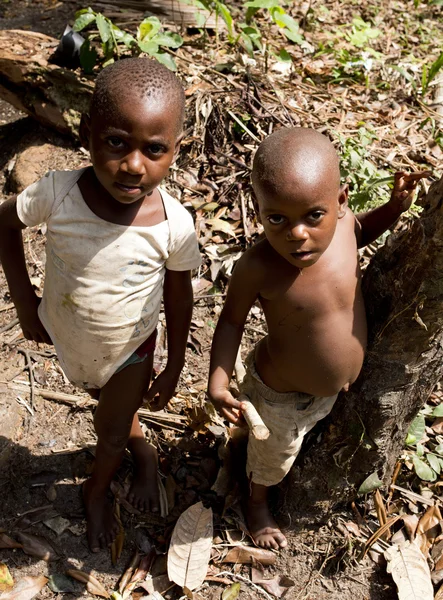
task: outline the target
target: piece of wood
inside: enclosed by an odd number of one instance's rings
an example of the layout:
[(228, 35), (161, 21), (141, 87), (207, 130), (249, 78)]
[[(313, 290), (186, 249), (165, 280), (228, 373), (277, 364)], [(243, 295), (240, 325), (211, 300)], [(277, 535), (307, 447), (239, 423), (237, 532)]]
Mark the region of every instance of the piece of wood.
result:
[(241, 394), (238, 399), (246, 408), (242, 408), (242, 413), (246, 421), (253, 436), (258, 440), (264, 440), (268, 439), (270, 432), (258, 412), (254, 406), (250, 401), (247, 395)]

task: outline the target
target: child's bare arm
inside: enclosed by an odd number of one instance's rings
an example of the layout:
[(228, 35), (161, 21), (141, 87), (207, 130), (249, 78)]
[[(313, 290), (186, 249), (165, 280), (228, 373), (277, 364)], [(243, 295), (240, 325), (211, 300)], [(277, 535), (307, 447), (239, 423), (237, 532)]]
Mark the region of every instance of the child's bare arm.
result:
[(397, 172), (394, 177), (394, 185), (389, 202), (371, 211), (356, 215), (356, 232), (358, 243), (358, 247), (362, 247), (374, 241), (390, 227), (394, 224), (401, 214), (409, 209), (412, 203), (414, 194), (418, 181), (423, 178), (428, 177), (431, 173), (427, 171), (414, 173)]
[(246, 319), (250, 309), (259, 294), (259, 286), (257, 268), (252, 267), (247, 255), (244, 255), (237, 264), (230, 282), (226, 301), (218, 322), (212, 343), (210, 371), (208, 393), (211, 401), (223, 417), (232, 423), (237, 424), (241, 418), (238, 412), (242, 404), (236, 400), (229, 391), (229, 385), (242, 336)]
[(154, 381), (146, 395), (146, 399), (151, 402), (150, 406), (152, 410), (161, 410), (169, 401), (173, 395), (182, 369), (184, 364), (185, 354), (193, 307), (193, 295), (190, 271), (174, 271), (166, 269), (163, 295), (167, 329), (168, 361), (164, 370)]
[(22, 330), (25, 338), (39, 342), (52, 343), (38, 316), (37, 310), (41, 299), (34, 292), (26, 267), (21, 230), (26, 227), (18, 218), (15, 196), (0, 205), (0, 257), (13, 301), (15, 305)]

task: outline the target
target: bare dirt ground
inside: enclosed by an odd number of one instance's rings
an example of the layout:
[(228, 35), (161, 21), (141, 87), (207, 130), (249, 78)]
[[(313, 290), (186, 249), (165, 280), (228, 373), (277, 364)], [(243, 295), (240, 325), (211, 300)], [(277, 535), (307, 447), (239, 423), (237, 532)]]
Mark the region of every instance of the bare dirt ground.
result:
[[(53, 546), (53, 555), (48, 562), (26, 554), (20, 549), (0, 549), (0, 560), (6, 564), (16, 581), (26, 575), (51, 577), (52, 589), (46, 585), (36, 598), (76, 598), (90, 596), (82, 583), (60, 578), (69, 569), (75, 568), (95, 575), (109, 591), (114, 589), (137, 548), (147, 554), (155, 548), (155, 561), (150, 573), (158, 578), (166, 573), (165, 557), (174, 522), (184, 509), (200, 500), (213, 508), (215, 529), (213, 572), (228, 571), (242, 578), (240, 598), (262, 598), (264, 593), (251, 586), (249, 566), (216, 563), (226, 545), (238, 539), (236, 499), (220, 497), (211, 489), (220, 467), (218, 453), (219, 437), (217, 431), (208, 429), (204, 422), (205, 387), (211, 339), (223, 296), (208, 297), (204, 294), (196, 300), (192, 336), (176, 399), (171, 403), (170, 412), (184, 418), (178, 422), (160, 425), (151, 421), (147, 433), (159, 448), (160, 462), (159, 469), (168, 495), (170, 514), (165, 521), (129, 513), (122, 504), (121, 515), (126, 537), (121, 558), (113, 565), (110, 552), (91, 554), (86, 543), (84, 514), (79, 491), (81, 483), (91, 471), (95, 441), (91, 406), (72, 405), (30, 394), (29, 361), (32, 365), (35, 388), (73, 395), (81, 394), (66, 381), (50, 346), (40, 347), (23, 339), (8, 292), (4, 277), (0, 271), (0, 528), (17, 537), (22, 532), (40, 536)], [(303, 515), (303, 526), (297, 525), (300, 515), (287, 515), (283, 508), (280, 513), (281, 524), (288, 527), (289, 548), (278, 555), (275, 565), (264, 568), (269, 579), (278, 574), (287, 576), (294, 582), (285, 597), (291, 600), (392, 600), (398, 597), (392, 579), (368, 557), (358, 563), (357, 551), (343, 526), (355, 516), (346, 510), (321, 522), (313, 515)], [(6, 199), (11, 192), (10, 173), (19, 155), (28, 147), (49, 145), (40, 158), (40, 176), (48, 169), (72, 169), (87, 164), (88, 156), (71, 141), (37, 125), (7, 104), (0, 102), (0, 200)], [(27, 28), (59, 37), (68, 21), (72, 22), (74, 10), (84, 6), (78, 2), (28, 2), (18, 0), (0, 6), (1, 29)], [(37, 291), (42, 292), (44, 280), (44, 235), (36, 228), (24, 233), (25, 249), (31, 276)], [(249, 319), (243, 349), (247, 350), (260, 337), (264, 324), (258, 309)], [(227, 585), (208, 580), (199, 592), (201, 598), (219, 599)], [(158, 589), (168, 599), (180, 598), (181, 590), (157, 578)], [(123, 487), (132, 473), (128, 458), (119, 470), (116, 480)], [(163, 346), (160, 342), (156, 363), (161, 366)], [(317, 430), (311, 437), (311, 443), (317, 443), (319, 436)], [(39, 508), (42, 512), (30, 512), (28, 518), (19, 516)], [(66, 521), (52, 520), (54, 516), (61, 516)]]

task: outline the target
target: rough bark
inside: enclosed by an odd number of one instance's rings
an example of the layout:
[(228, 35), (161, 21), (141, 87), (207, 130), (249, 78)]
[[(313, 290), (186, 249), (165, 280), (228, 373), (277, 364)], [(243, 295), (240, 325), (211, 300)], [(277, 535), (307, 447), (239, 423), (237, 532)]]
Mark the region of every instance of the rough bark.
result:
[(327, 424), (327, 431), (322, 442), (306, 452), (302, 458), (301, 465), (294, 468), (289, 479), (286, 500), (290, 506), (305, 509), (314, 506), (316, 511), (329, 510), (338, 501), (351, 498), (366, 477), (375, 471), (384, 482), (389, 483), (396, 462), (402, 450), (409, 425), (443, 375), (443, 179), (433, 184), (422, 204), (426, 207), (420, 217), (412, 221), (407, 231), (390, 237), (384, 247), (379, 250), (364, 274), (363, 285), (370, 334), (366, 359), (360, 376), (349, 392), (340, 396)]
[(0, 31), (0, 97), (4, 100), (33, 117), (44, 125), (51, 127), (62, 133), (77, 136), (81, 113), (88, 110), (94, 84), (92, 77), (84, 77), (75, 72), (50, 63), (50, 58), (59, 42), (53, 38), (36, 32), (15, 30)]

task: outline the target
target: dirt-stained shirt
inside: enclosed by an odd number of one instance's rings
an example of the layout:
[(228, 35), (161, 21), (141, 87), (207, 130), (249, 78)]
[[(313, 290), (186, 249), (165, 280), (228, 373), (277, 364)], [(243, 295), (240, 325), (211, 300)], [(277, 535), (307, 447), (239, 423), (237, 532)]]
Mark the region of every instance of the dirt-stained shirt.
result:
[(77, 184), (83, 170), (77, 171), (52, 171), (22, 192), (17, 199), (18, 216), (25, 225), (30, 226), (46, 223), (46, 270), (43, 297), (39, 309), (39, 316), (54, 344), (60, 363), (68, 378), (76, 385), (86, 388), (101, 388), (115, 372), (153, 332), (157, 324), (163, 292), (165, 269), (179, 271), (189, 270), (198, 267), (201, 260), (192, 218), (186, 209), (164, 190), (160, 190), (167, 220), (152, 226), (128, 226), (107, 222), (93, 213), (84, 200)]

